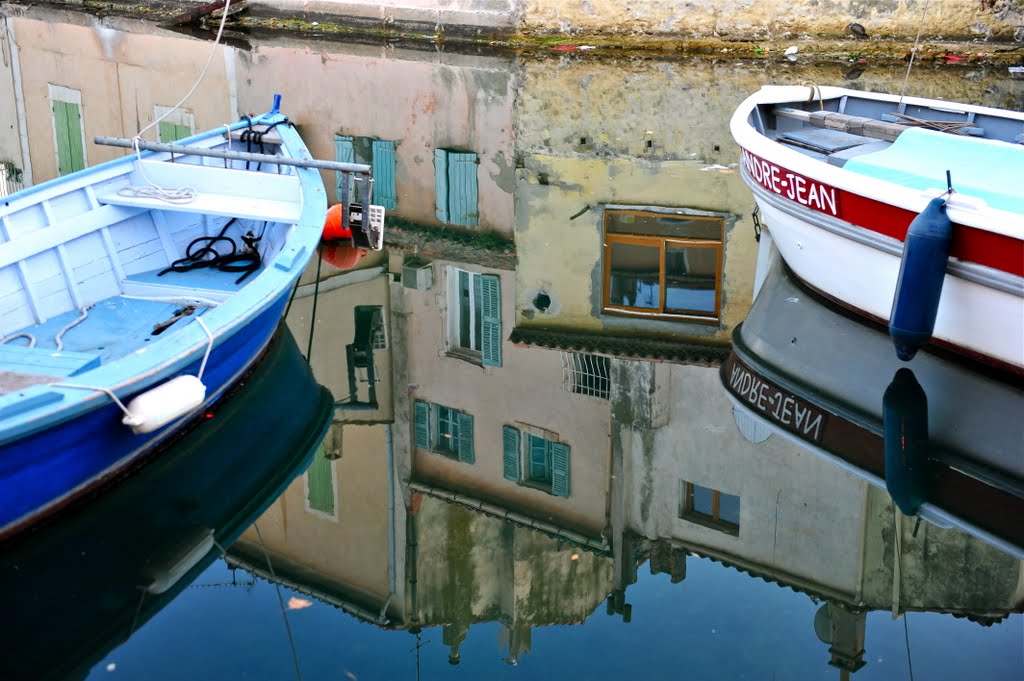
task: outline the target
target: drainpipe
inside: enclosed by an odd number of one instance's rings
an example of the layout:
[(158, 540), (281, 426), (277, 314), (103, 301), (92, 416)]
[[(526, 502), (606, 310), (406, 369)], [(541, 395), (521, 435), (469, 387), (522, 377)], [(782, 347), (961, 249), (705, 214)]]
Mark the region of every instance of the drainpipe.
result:
[(396, 592), (395, 539), (395, 529), (394, 524), (395, 520), (394, 457), (392, 433), (392, 426), (389, 422), (386, 426), (386, 441), (388, 484), (388, 520), (389, 542), (389, 594), (381, 610), (380, 616), (383, 618), (390, 603)]

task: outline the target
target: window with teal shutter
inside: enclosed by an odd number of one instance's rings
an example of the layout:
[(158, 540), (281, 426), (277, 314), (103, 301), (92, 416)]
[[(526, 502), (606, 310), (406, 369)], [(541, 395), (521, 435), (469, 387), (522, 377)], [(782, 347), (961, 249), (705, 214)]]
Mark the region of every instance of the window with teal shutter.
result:
[(506, 425), (503, 428), (503, 474), (506, 479), (518, 482), (520, 479), (520, 431), (513, 427)]
[(326, 458), (322, 446), (317, 452), (307, 472), (309, 508), (333, 516), (335, 512), (335, 499), (332, 474), (332, 462)]
[(430, 408), (429, 404), (419, 401), (415, 401), (415, 438), (417, 447), (426, 449), (430, 449)]
[(551, 443), (551, 493), (556, 496), (565, 497), (569, 497), (570, 493), (569, 462), (570, 464), (570, 447), (563, 443)]
[(443, 222), (450, 224), (472, 226), (479, 225), (478, 202), (478, 155), (472, 152), (460, 152), (438, 149), (434, 153), (435, 173), (435, 195), (436, 217)]
[(374, 182), (374, 198), (373, 203), (388, 209), (395, 209), (397, 205), (396, 174), (396, 142), (389, 140), (372, 140), (372, 166)]
[(458, 458), (460, 462), (473, 464), (475, 460), (474, 451), (474, 439), (473, 416), (463, 412), (458, 413), (459, 434), (458, 445)]
[[(335, 135), (335, 161), (343, 163), (355, 163), (354, 141), (352, 136)], [(351, 178), (350, 174), (338, 171), (336, 174), (336, 198), (338, 202), (343, 202), (342, 187), (342, 183), (348, 181), (350, 196), (352, 191)]]
[(500, 290), (500, 277), (493, 275), (484, 275), (480, 277), (481, 311), (482, 322), (481, 337), (481, 347), (483, 363), (486, 366), (502, 366), (502, 342), (501, 319)]
[(58, 174), (65, 175), (85, 168), (82, 134), (81, 114), (79, 105), (74, 103), (53, 100), (53, 122), (57, 144)]

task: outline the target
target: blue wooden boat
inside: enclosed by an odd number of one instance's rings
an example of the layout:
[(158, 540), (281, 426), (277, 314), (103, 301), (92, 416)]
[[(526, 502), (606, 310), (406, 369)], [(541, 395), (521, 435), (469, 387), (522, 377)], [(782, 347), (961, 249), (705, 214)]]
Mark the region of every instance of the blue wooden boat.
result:
[(291, 291), (319, 243), (327, 207), (325, 189), (318, 168), (367, 173), (368, 166), (314, 161), (295, 129), (279, 111), (279, 96), (269, 113), (188, 138), (174, 145), (136, 144), (136, 153), (7, 196), (0, 207), (0, 462), (0, 540), (18, 531), (144, 459), (243, 376), (266, 346), (283, 313)]

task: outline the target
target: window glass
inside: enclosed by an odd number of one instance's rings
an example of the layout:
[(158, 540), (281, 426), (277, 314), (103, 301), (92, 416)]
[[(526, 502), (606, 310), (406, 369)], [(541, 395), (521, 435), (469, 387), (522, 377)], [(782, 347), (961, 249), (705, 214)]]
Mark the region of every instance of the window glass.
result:
[(665, 308), (673, 311), (714, 313), (715, 307), (717, 264), (717, 249), (668, 245), (666, 249), (665, 266), (666, 295)]
[(721, 240), (721, 220), (717, 218), (686, 216), (678, 216), (663, 214), (626, 211), (607, 211), (607, 229), (609, 233), (629, 235), (655, 236), (710, 240)]
[(622, 243), (611, 243), (610, 283), (609, 304), (645, 309), (658, 309), (660, 305), (659, 281), (660, 277), (660, 247)]
[(532, 435), (528, 435), (529, 471), (529, 479), (534, 482), (551, 484), (551, 456), (550, 443), (545, 439)]
[(711, 489), (692, 484), (691, 501), (691, 509), (695, 512), (712, 517), (713, 515), (713, 499), (714, 493)]
[(437, 405), (436, 409), (437, 417), (437, 440), (435, 444), (435, 449), (443, 452), (452, 453), (458, 453), (459, 439), (458, 414), (456, 410)]
[(739, 525), (740, 515), (740, 500), (739, 496), (723, 493), (719, 493), (719, 519), (734, 525)]

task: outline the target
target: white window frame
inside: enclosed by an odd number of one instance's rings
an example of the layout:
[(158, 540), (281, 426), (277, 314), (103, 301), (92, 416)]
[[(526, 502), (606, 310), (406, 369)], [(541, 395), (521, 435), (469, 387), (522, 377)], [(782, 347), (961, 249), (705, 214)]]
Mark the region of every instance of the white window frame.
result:
[(80, 128), (83, 163), (85, 168), (89, 168), (88, 150), (85, 133), (86, 127), (81, 91), (50, 83), (48, 87), (49, 101), (49, 111), (52, 135), (55, 167), (59, 175), (60, 157), (57, 138), (56, 123), (53, 117), (53, 105), (56, 101), (77, 105), (81, 119), (81, 124)]
[[(473, 278), (484, 276), (480, 273), (451, 266), (447, 266), (446, 271), (447, 321), (447, 349), (449, 353), (463, 355), (478, 363), (482, 363), (483, 359), (482, 340), (482, 319), (481, 323), (481, 333), (472, 338), (475, 334), (477, 315), (482, 316), (482, 301), (476, 300), (474, 291)], [(468, 348), (460, 345), (460, 325), (462, 312), (460, 303), (459, 276), (462, 271), (469, 275), (470, 313), (469, 325), (472, 345), (474, 340), (476, 348)]]

